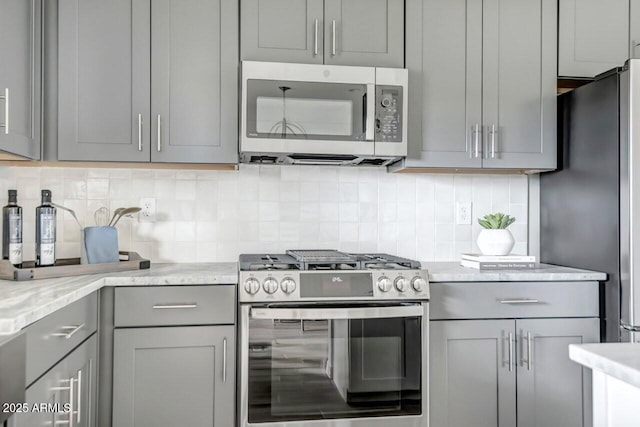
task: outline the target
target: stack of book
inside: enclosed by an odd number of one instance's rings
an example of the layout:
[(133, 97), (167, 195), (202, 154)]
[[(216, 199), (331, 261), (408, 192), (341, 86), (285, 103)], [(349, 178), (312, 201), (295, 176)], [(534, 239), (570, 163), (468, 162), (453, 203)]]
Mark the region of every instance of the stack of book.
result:
[(527, 255), (513, 255), (497, 256), (468, 253), (466, 254), (462, 254), (461, 261), (461, 266), (483, 270), (521, 269), (532, 269), (536, 268), (536, 261), (535, 256)]

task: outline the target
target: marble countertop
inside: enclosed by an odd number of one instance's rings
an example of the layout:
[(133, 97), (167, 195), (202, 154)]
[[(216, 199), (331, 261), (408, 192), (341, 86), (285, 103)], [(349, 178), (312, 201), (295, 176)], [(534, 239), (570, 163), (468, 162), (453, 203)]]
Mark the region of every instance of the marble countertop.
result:
[(150, 269), (113, 273), (17, 282), (0, 280), (0, 336), (16, 333), (24, 327), (69, 304), (80, 299), (105, 286), (193, 285), (212, 284), (237, 284), (238, 276), (236, 263), (186, 263), (182, 264), (152, 264)]
[[(237, 263), (178, 263), (176, 264), (152, 264), (151, 269), (106, 274), (17, 282), (0, 280), (0, 335), (13, 334), (30, 324), (63, 307), (105, 286), (187, 285), (216, 284), (238, 284)], [(528, 281), (582, 281), (605, 280), (607, 275), (601, 273), (543, 264), (538, 269), (522, 271), (481, 271), (460, 266), (458, 262), (425, 262), (423, 267), (428, 269), (430, 282)]]
[(571, 344), (569, 347), (569, 355), (572, 360), (585, 366), (598, 371), (634, 386), (640, 388), (640, 343), (598, 343), (594, 344)]
[(430, 282), (480, 282), (484, 281), (493, 282), (524, 281), (599, 281), (606, 280), (606, 274), (592, 271), (571, 268), (547, 264), (538, 264), (536, 269), (518, 270), (479, 270), (461, 266), (459, 262), (423, 262), (421, 265), (429, 271), (429, 278)]

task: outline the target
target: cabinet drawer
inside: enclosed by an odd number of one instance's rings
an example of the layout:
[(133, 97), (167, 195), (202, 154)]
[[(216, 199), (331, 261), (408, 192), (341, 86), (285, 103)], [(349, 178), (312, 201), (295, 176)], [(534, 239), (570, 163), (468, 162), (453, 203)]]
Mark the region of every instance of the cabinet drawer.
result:
[(431, 295), (430, 306), (430, 319), (463, 319), (561, 317), (599, 317), (599, 282), (469, 282), (467, 283), (431, 283), (430, 288)]
[(98, 314), (97, 293), (96, 292), (63, 308), (34, 323), (26, 328), (27, 343), (26, 370), (26, 382), (30, 384), (77, 346), (96, 331)]
[(171, 286), (149, 287), (131, 287), (115, 289), (115, 302), (114, 323), (115, 327), (132, 326), (189, 325), (220, 324), (235, 324), (235, 285), (223, 285), (221, 286)]

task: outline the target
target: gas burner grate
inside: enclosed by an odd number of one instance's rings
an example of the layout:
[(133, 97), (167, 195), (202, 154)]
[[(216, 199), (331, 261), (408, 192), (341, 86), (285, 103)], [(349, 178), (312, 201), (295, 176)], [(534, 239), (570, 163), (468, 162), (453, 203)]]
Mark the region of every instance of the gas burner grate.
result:
[(281, 270), (300, 270), (300, 263), (292, 257), (285, 254), (243, 254), (239, 256), (240, 271), (258, 271)]
[(300, 262), (303, 270), (354, 270), (359, 269), (360, 265), (356, 257), (352, 255), (335, 250), (321, 250), (287, 250), (287, 254), (293, 257)]
[(379, 270), (386, 269), (390, 270), (413, 269), (421, 269), (421, 263), (417, 261), (386, 254), (376, 253), (378, 254), (359, 254), (358, 257), (362, 269), (375, 269)]

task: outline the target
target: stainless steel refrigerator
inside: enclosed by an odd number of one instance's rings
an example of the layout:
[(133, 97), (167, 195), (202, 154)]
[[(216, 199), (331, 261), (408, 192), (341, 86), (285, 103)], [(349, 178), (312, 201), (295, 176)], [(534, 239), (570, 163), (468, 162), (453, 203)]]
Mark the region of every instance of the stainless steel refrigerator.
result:
[(541, 261), (551, 263), (606, 272), (609, 278), (601, 287), (602, 340), (607, 341), (629, 341), (640, 342), (640, 59), (631, 59), (624, 67), (612, 70), (599, 76), (594, 81), (558, 97), (559, 138), (558, 143), (558, 171), (541, 175)]

